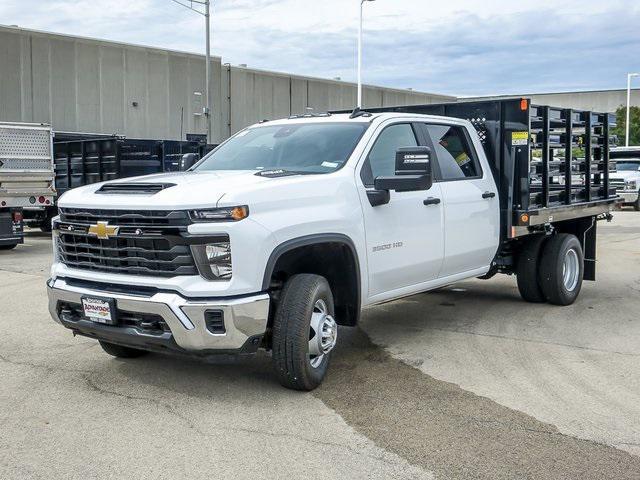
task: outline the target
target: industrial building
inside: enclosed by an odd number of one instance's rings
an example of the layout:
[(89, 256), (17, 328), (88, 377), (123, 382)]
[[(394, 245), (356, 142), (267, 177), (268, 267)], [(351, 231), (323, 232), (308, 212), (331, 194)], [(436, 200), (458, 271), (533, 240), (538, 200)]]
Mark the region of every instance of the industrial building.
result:
[[(187, 133), (204, 134), (207, 128), (206, 118), (202, 114), (202, 95), (205, 88), (205, 60), (203, 55), (43, 32), (13, 27), (0, 27), (0, 121), (11, 121), (51, 123), (56, 131), (82, 132), (125, 135), (130, 138), (184, 139)], [(212, 128), (210, 141), (217, 143), (246, 126), (264, 119), (279, 118), (308, 111), (323, 111), (352, 108), (356, 103), (356, 85), (351, 83), (270, 72), (223, 64), (220, 57), (211, 57), (211, 84)], [(369, 107), (456, 101), (455, 97), (404, 90), (365, 86), (363, 104)]]
[[(468, 98), (460, 98), (459, 101), (478, 100), (492, 100), (524, 97), (531, 98), (532, 103), (542, 105), (551, 105), (562, 108), (569, 108), (581, 110), (588, 110), (600, 112), (615, 112), (620, 106), (626, 106), (627, 97), (627, 93), (626, 89), (614, 89), (612, 90), (602, 90), (550, 93), (544, 93), (498, 96), (488, 96)], [(632, 89), (631, 94), (631, 105), (640, 107), (640, 89)]]
[[(56, 131), (123, 135), (127, 137), (174, 140), (185, 139), (187, 134), (206, 134), (207, 122), (202, 112), (205, 83), (205, 60), (203, 55), (31, 30), (16, 27), (0, 26), (0, 121), (51, 123)], [(353, 83), (273, 72), (223, 64), (221, 58), (213, 56), (211, 60), (211, 143), (218, 143), (246, 126), (265, 119), (279, 118), (312, 110), (317, 112), (352, 108), (356, 103), (357, 86)], [(363, 99), (365, 108), (503, 98), (528, 97), (535, 103), (568, 108), (613, 112), (626, 103), (626, 90), (616, 90), (457, 98), (453, 96), (365, 85)], [(640, 88), (632, 93), (632, 104), (640, 107)]]

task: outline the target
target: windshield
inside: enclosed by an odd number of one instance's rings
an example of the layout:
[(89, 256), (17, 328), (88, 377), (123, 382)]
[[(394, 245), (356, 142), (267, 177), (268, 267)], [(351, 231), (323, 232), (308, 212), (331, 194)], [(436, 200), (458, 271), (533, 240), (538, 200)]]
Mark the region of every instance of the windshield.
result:
[(240, 132), (208, 155), (194, 167), (194, 171), (229, 170), (281, 170), (297, 173), (330, 173), (342, 167), (353, 151), (368, 125), (364, 123), (304, 123), (253, 127)]
[(638, 161), (634, 162), (625, 161), (623, 162), (618, 161), (616, 164), (616, 170), (619, 171), (639, 171), (640, 169), (640, 158)]

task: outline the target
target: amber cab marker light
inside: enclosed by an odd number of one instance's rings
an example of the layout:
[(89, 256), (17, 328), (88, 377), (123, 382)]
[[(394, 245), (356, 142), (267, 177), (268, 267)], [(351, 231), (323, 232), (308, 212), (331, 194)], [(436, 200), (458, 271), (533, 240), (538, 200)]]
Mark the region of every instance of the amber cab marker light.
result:
[(231, 216), (235, 221), (241, 220), (247, 217), (248, 215), (248, 210), (247, 208), (242, 206), (243, 207), (234, 207), (231, 212)]
[(520, 107), (521, 111), (526, 111), (528, 108), (528, 100), (523, 98), (522, 100), (521, 98)]
[(529, 222), (529, 215), (527, 214), (522, 214), (521, 217), (521, 222), (525, 224)]

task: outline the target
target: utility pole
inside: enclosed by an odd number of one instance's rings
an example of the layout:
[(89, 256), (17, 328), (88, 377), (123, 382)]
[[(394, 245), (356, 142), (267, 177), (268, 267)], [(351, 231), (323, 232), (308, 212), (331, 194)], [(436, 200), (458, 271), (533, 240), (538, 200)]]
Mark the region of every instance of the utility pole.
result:
[(629, 148), (630, 140), (629, 138), (630, 134), (630, 119), (631, 97), (631, 82), (632, 78), (640, 76), (640, 73), (629, 73), (627, 76), (627, 103), (626, 107), (625, 142), (625, 146)]
[(363, 8), (365, 2), (371, 2), (376, 0), (360, 0), (360, 15), (359, 19), (358, 42), (358, 49), (357, 72), (357, 107), (362, 109), (362, 65), (363, 23)]
[[(178, 0), (170, 0), (203, 16), (204, 16), (206, 25), (205, 32), (206, 41), (205, 58), (205, 87), (203, 111), (202, 112), (206, 119), (207, 137), (207, 142), (210, 142), (212, 130), (210, 94), (211, 91), (210, 78), (210, 0), (186, 0), (182, 1)], [(204, 11), (199, 10), (194, 4), (204, 8)]]
[(205, 102), (203, 112), (206, 118), (207, 130), (207, 143), (210, 143), (211, 133), (211, 119), (210, 96), (210, 22), (210, 0), (204, 0), (205, 8), (206, 38), (206, 48), (205, 59), (206, 63), (205, 68), (205, 83), (206, 87)]

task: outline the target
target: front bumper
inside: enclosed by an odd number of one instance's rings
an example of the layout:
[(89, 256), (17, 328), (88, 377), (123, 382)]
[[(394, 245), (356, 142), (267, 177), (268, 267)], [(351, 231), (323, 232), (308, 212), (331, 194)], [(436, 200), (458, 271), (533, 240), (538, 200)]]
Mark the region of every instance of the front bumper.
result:
[[(54, 320), (78, 334), (126, 346), (156, 351), (172, 351), (189, 354), (247, 353), (256, 351), (266, 330), (268, 318), (270, 298), (267, 293), (238, 298), (187, 299), (180, 295), (161, 291), (148, 293), (124, 294), (69, 284), (64, 278), (47, 281), (50, 312)], [(114, 299), (118, 316), (125, 311), (128, 318), (137, 315), (161, 319), (169, 330), (148, 332), (134, 326), (112, 326), (95, 323), (82, 316), (70, 314), (80, 308), (83, 296)], [(222, 311), (225, 333), (212, 333), (206, 328), (205, 311)]]
[(623, 203), (627, 204), (628, 203), (634, 203), (638, 200), (639, 196), (639, 192), (637, 191), (618, 191), (617, 194), (623, 199)]

